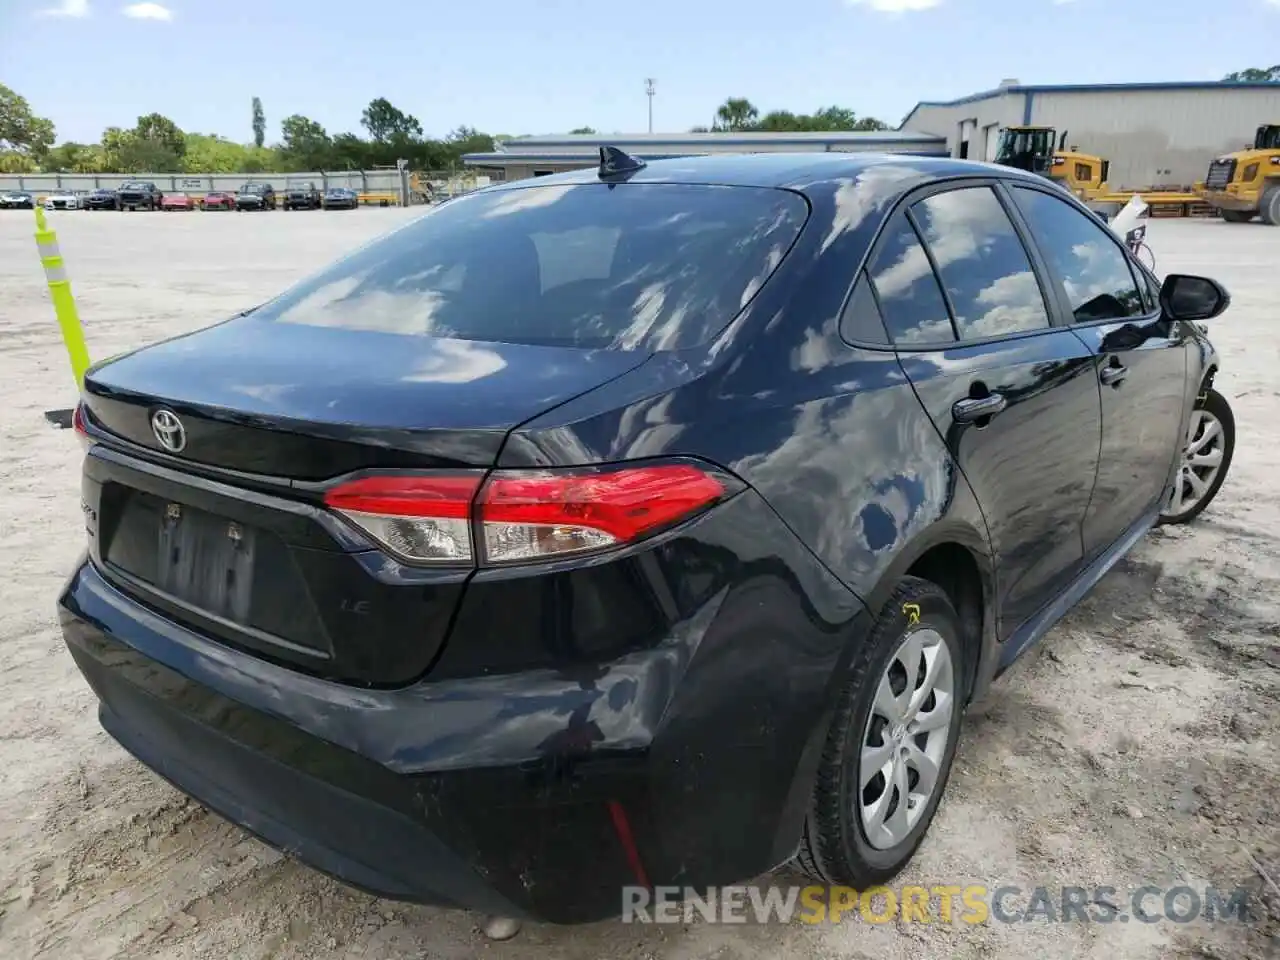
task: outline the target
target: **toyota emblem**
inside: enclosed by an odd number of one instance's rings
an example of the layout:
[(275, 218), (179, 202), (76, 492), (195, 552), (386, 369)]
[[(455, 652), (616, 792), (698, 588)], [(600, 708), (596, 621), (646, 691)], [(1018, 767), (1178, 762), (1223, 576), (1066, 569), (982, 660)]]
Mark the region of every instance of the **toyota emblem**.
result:
[(156, 439), (165, 450), (174, 453), (179, 453), (185, 448), (187, 440), (184, 426), (176, 414), (169, 410), (162, 409), (155, 412), (151, 418), (151, 426)]

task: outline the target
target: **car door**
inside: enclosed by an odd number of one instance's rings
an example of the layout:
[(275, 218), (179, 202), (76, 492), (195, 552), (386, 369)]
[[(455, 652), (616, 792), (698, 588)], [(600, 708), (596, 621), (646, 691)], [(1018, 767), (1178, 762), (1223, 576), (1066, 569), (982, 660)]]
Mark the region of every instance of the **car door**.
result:
[(904, 371), (981, 505), (997, 568), (997, 614), (1000, 637), (1006, 637), (1066, 587), (1083, 565), (1081, 527), (1095, 481), (1100, 429), (1099, 399), (1092, 352), (1067, 329), (1053, 325), (1041, 266), (1033, 261), (991, 180), (937, 186), (914, 196), (886, 227), (868, 272)]
[(1119, 239), (1092, 215), (1055, 193), (1028, 185), (1011, 185), (1010, 191), (1053, 277), (1052, 288), (1072, 317), (1072, 329), (1091, 350), (1101, 393), (1102, 438), (1097, 480), (1082, 530), (1087, 559), (1101, 554), (1137, 524), (1152, 520), (1165, 495), (1173, 462), (1180, 449), (1187, 385), (1187, 349), (1182, 324), (1164, 320), (1159, 306)]

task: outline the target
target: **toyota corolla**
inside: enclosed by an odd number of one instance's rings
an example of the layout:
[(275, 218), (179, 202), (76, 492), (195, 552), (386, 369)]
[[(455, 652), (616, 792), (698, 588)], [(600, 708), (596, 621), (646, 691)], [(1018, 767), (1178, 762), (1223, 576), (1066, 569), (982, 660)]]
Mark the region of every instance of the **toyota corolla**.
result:
[(817, 878), (864, 888), (900, 871), (920, 842), (942, 797), (966, 708), (1157, 522), (1183, 522), (1207, 507), (1226, 477), (1235, 438), (1230, 408), (1212, 385), (1219, 363), (1201, 325), (1228, 305), (1217, 282), (1181, 274), (1158, 280), (1082, 205), (1042, 178), (958, 160), (864, 155), (764, 155), (643, 162), (606, 149), (598, 169), (511, 183), (451, 201), (310, 277), (267, 303), (212, 327), (108, 360), (89, 371), (74, 422), (86, 445), (82, 501), (89, 548), (59, 598), (65, 641), (99, 699), (102, 726), (145, 764), (225, 817), (326, 872), (383, 896), (570, 923), (619, 913), (623, 885), (723, 885), (793, 861)]

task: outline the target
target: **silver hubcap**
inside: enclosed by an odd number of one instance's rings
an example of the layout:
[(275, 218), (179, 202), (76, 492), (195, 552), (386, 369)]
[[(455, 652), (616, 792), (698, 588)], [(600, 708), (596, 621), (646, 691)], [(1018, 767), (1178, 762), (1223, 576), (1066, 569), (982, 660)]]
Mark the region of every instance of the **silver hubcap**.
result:
[(891, 659), (878, 684), (875, 698), (863, 735), (858, 768), (857, 808), (865, 834), (872, 847), (887, 850), (901, 843), (918, 823), (938, 785), (940, 768), (947, 748), (955, 702), (954, 668), (948, 646), (937, 631), (926, 628), (909, 632)]
[(1201, 503), (1213, 485), (1223, 461), (1225, 437), (1221, 422), (1208, 410), (1198, 409), (1193, 412), (1181, 465), (1166, 507), (1166, 516), (1179, 516), (1190, 511)]

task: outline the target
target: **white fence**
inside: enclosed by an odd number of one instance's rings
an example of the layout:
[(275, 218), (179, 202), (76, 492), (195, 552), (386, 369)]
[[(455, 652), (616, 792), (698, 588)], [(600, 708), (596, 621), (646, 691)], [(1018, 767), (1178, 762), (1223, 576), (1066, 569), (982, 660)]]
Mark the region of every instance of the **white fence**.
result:
[(30, 174), (0, 174), (0, 191), (23, 191), (39, 194), (60, 190), (89, 191), (100, 188), (115, 189), (130, 181), (154, 182), (162, 192), (184, 192), (200, 195), (216, 191), (236, 192), (247, 183), (270, 183), (278, 191), (283, 191), (292, 183), (311, 181), (322, 190), (332, 187), (348, 187), (362, 194), (393, 194), (399, 203), (413, 202), (409, 185), (409, 174), (394, 170), (374, 170), (370, 171), (308, 172), (281, 174)]

